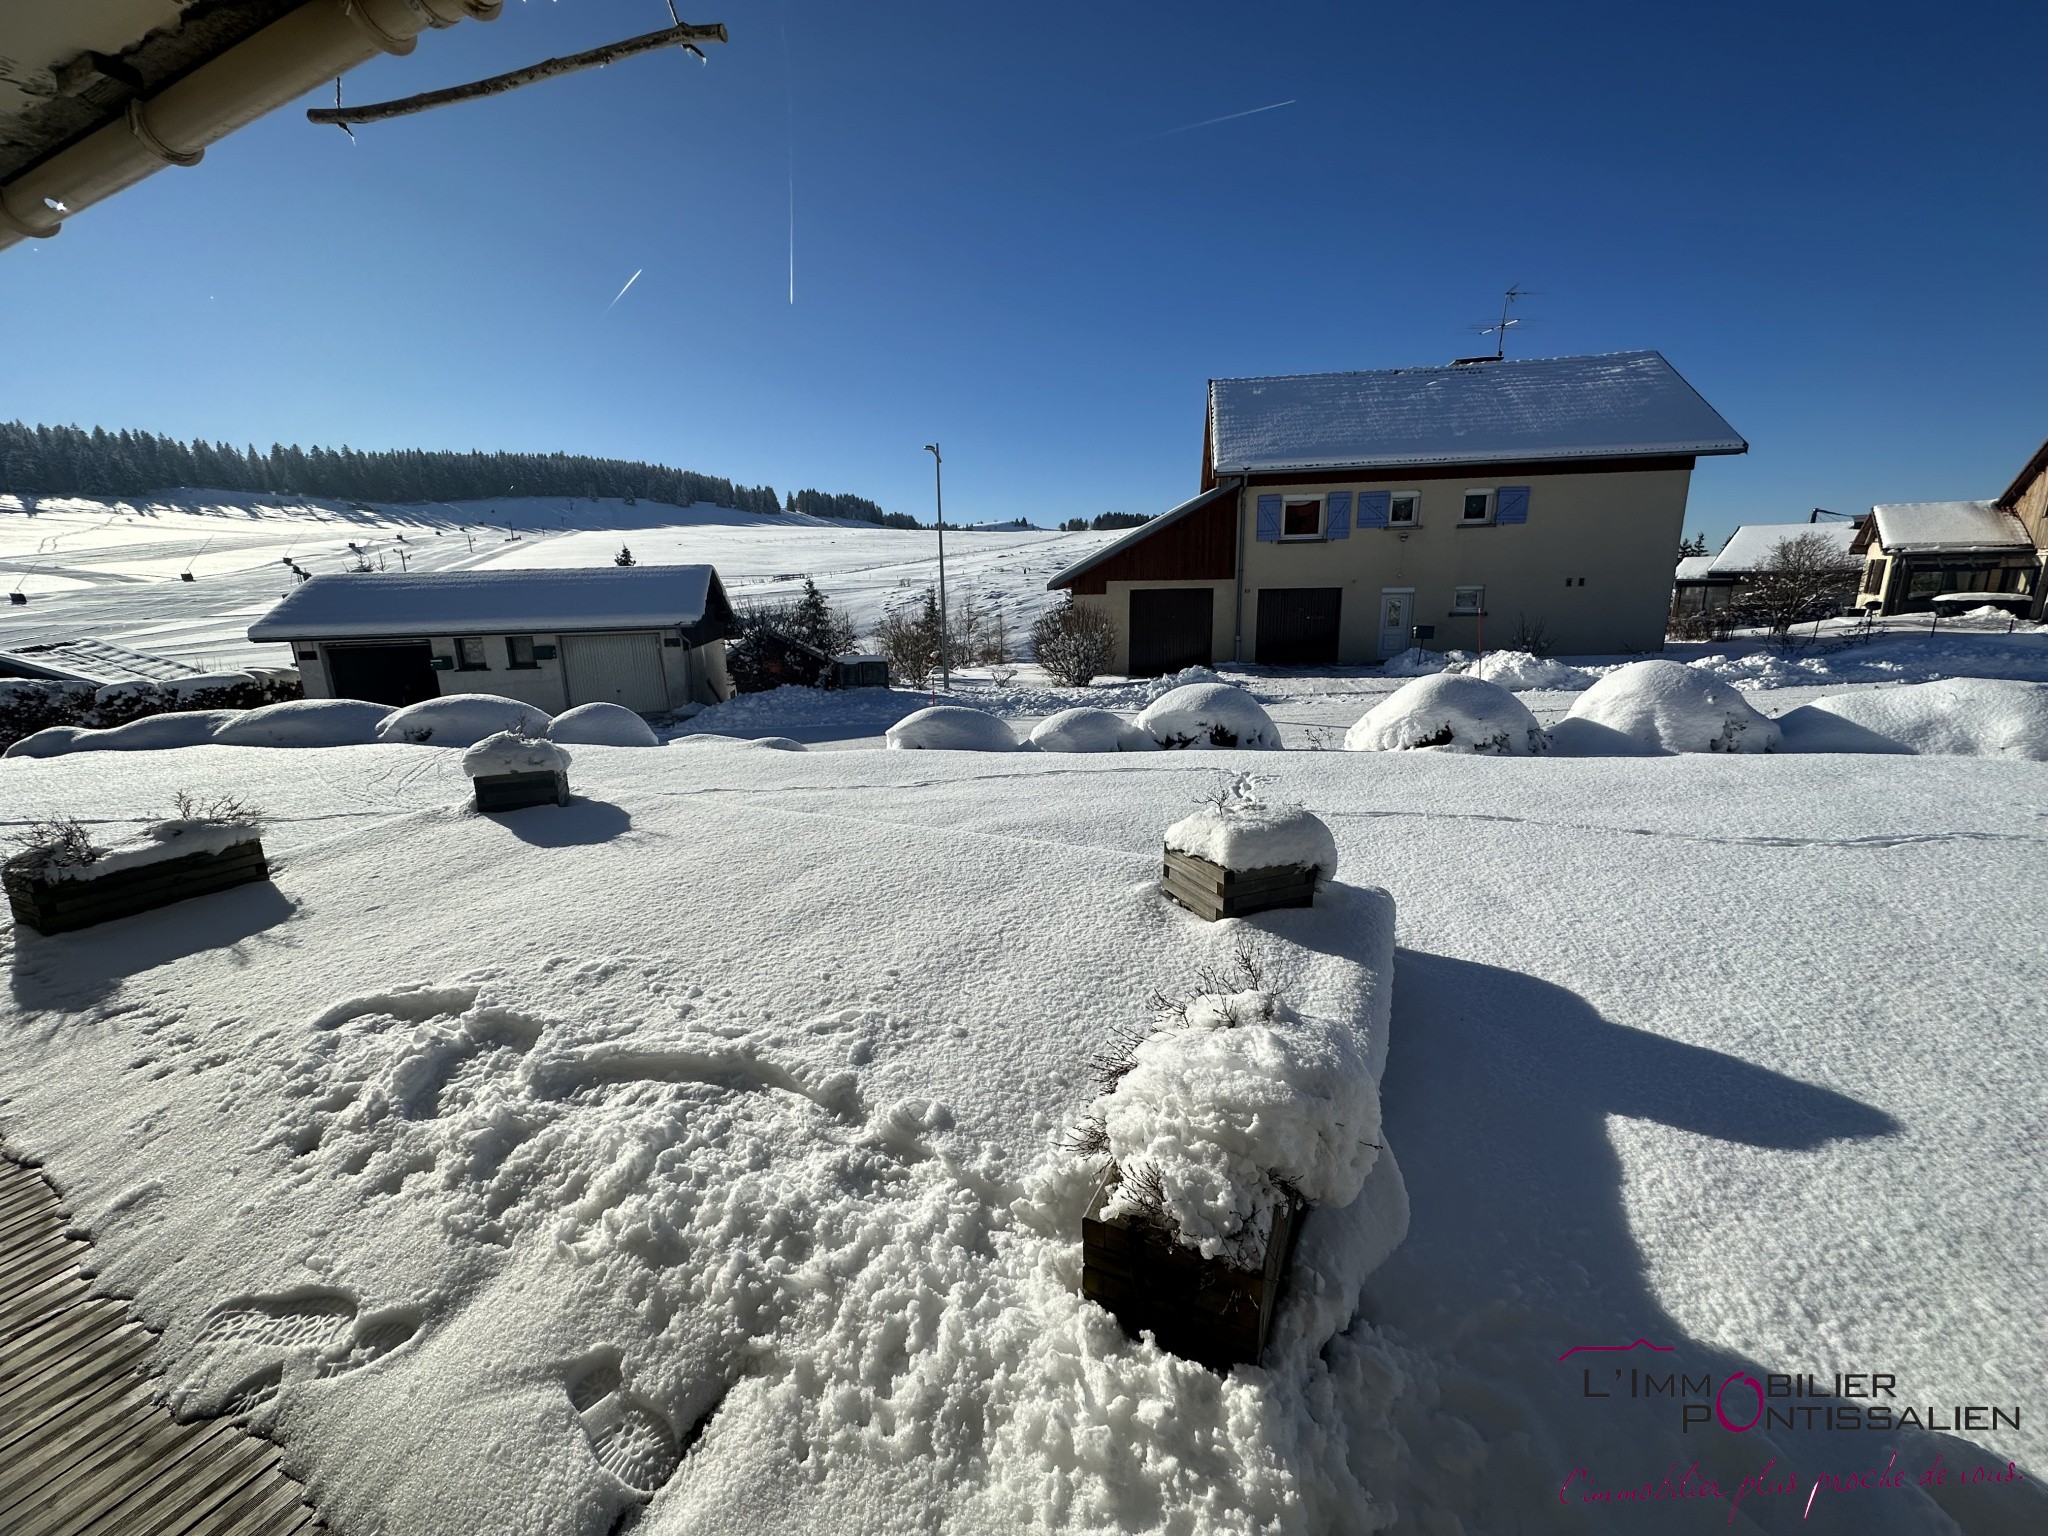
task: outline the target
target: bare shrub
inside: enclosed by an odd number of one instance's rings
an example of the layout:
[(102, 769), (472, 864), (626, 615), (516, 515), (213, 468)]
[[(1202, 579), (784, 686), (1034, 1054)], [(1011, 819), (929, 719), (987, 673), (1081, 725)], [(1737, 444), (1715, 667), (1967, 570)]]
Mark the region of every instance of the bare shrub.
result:
[(1761, 569), (1746, 582), (1742, 607), (1751, 621), (1768, 627), (1776, 638), (1786, 637), (1794, 624), (1833, 613), (1852, 602), (1861, 564), (1824, 535), (1816, 532), (1783, 540), (1774, 547)]
[(103, 850), (95, 845), (86, 827), (74, 817), (45, 817), (32, 820), (18, 830), (13, 838), (24, 853), (44, 868), (84, 866), (96, 862)]
[(1097, 607), (1080, 605), (1070, 597), (1065, 603), (1044, 613), (1033, 626), (1032, 639), (1035, 658), (1057, 681), (1081, 688), (1111, 669), (1115, 657), (1116, 635), (1114, 621)]
[(1540, 616), (1532, 620), (1518, 611), (1516, 625), (1510, 641), (1509, 649), (1525, 652), (1535, 657), (1544, 657), (1550, 655), (1551, 645), (1547, 632), (1547, 620)]

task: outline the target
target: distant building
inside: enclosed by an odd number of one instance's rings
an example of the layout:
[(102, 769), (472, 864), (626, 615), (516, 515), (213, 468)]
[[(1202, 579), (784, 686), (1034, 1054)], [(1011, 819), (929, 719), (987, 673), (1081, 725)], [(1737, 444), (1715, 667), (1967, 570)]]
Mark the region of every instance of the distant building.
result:
[(204, 675), (202, 668), (183, 662), (136, 651), (103, 640), (79, 639), (13, 646), (0, 650), (0, 678), (92, 683), (101, 686), (133, 682), (164, 682)]
[(2020, 517), (1993, 500), (1878, 505), (1857, 538), (1856, 553), (1865, 560), (1859, 603), (1882, 614), (1930, 611), (1944, 594), (1959, 592), (2038, 595), (2041, 554)]
[(1117, 669), (1143, 675), (1231, 659), (1285, 665), (1373, 663), (1418, 643), (1442, 648), (1510, 645), (1518, 630), (1540, 628), (1552, 649), (1576, 654), (1655, 650), (1663, 643), (1691, 473), (1698, 456), (1745, 453), (1747, 444), (1655, 351), (1535, 360), (1483, 360), (1440, 367), (1211, 381), (1200, 493), (1057, 574), (1048, 585), (1108, 614), (1118, 630)]
[(731, 697), (723, 643), (741, 632), (716, 574), (710, 565), (582, 568), (417, 574), (353, 573), (317, 576), (299, 586), (248, 631), (249, 640), (290, 642), (309, 697), (347, 697), (401, 706), (443, 694), (490, 693), (522, 700), (553, 713), (589, 702), (613, 702), (650, 716)]
[[(1749, 583), (1768, 566), (1778, 547), (1791, 540), (1808, 536), (1820, 536), (1839, 554), (1848, 572), (1859, 562), (1853, 550), (1863, 519), (1850, 522), (1805, 522), (1739, 525), (1716, 555), (1682, 559), (1675, 574), (1672, 613), (1676, 617), (1741, 606)], [(1842, 583), (1842, 607), (1851, 607), (1855, 584), (1854, 574), (1846, 574)]]

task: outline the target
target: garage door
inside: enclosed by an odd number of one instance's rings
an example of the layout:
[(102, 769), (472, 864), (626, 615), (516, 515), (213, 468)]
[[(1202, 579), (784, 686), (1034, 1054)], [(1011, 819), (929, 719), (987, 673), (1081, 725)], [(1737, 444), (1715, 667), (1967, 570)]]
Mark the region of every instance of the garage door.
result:
[(615, 703), (644, 714), (666, 713), (670, 707), (663, 670), (662, 647), (658, 636), (650, 633), (567, 635), (561, 638), (569, 703), (573, 706), (594, 702)]
[(402, 707), (439, 695), (438, 677), (431, 667), (432, 652), (428, 641), (376, 644), (329, 645), (323, 649), (333, 696)]
[(1204, 587), (1181, 589), (1142, 589), (1129, 592), (1130, 675), (1138, 676), (1162, 675), (1196, 665), (1208, 665), (1212, 660), (1212, 623), (1213, 589)]
[(1256, 660), (1266, 665), (1299, 666), (1327, 665), (1337, 662), (1342, 590), (1338, 588), (1258, 590)]

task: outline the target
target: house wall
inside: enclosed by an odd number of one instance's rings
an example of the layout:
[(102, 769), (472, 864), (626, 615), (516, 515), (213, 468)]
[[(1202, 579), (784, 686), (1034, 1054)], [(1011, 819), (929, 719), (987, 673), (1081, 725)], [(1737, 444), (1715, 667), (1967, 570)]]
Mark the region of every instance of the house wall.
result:
[(2023, 473), (2022, 481), (2000, 502), (2018, 517), (2034, 544), (2040, 569), (2034, 579), (2036, 602), (2033, 616), (2038, 620), (2048, 611), (2048, 445), (2029, 467), (2033, 472), (2030, 478)]
[[(509, 662), (505, 635), (483, 636), (487, 668), (477, 670), (447, 670), (436, 673), (442, 694), (487, 693), (521, 701), (556, 715), (571, 706), (562, 661), (560, 635), (535, 633), (531, 636), (536, 646), (554, 646), (556, 657), (537, 661), (532, 668), (513, 668)], [(454, 636), (433, 636), (431, 643), (435, 656), (455, 659), (457, 652)]]
[[(439, 671), (434, 674), (442, 696), (467, 693), (486, 693), (518, 700), (555, 714), (586, 700), (570, 698), (561, 634), (533, 632), (536, 647), (555, 647), (556, 656), (538, 660), (532, 668), (511, 667), (504, 634), (484, 635), (486, 667), (480, 669)], [(732, 697), (733, 688), (724, 661), (725, 642), (715, 641), (699, 647), (663, 645), (661, 655), (670, 709), (680, 709), (693, 703), (709, 705)], [(336, 696), (326, 662), (327, 644), (299, 641), (293, 645), (307, 698), (330, 698)], [(429, 637), (432, 654), (452, 660), (458, 655), (454, 635)], [(317, 659), (304, 659), (308, 650), (317, 652)], [(655, 632), (674, 639), (670, 632)]]
[[(1380, 589), (1414, 588), (1413, 623), (1435, 627), (1430, 649), (1476, 649), (1483, 629), (1486, 645), (1499, 650), (1511, 644), (1520, 618), (1544, 625), (1549, 648), (1561, 654), (1609, 654), (1662, 648), (1690, 480), (1689, 460), (1681, 467), (1504, 477), (1481, 470), (1417, 479), (1388, 478), (1286, 484), (1289, 497), (1343, 490), (1366, 491), (1418, 492), (1422, 500), (1415, 528), (1355, 528), (1345, 539), (1271, 543), (1245, 538), (1243, 660), (1254, 660), (1260, 588), (1337, 587), (1343, 589), (1338, 656), (1344, 665), (1377, 662)], [(1465, 491), (1520, 484), (1530, 487), (1528, 521), (1523, 524), (1463, 526), (1460, 515)], [(1485, 613), (1478, 618), (1451, 614), (1455, 587), (1484, 586)], [(1257, 482), (1246, 498), (1248, 519), (1256, 519)]]

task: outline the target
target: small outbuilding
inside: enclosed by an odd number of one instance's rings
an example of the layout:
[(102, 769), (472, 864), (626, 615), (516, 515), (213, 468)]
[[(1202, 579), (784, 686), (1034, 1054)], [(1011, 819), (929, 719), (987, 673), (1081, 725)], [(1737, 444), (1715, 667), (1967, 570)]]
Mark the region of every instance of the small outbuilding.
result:
[(1884, 614), (1931, 611), (1943, 595), (1960, 592), (2034, 597), (2042, 562), (2028, 529), (2014, 511), (1992, 500), (1877, 505), (1858, 537), (1854, 552), (1865, 561), (1860, 604)]
[(615, 703), (647, 716), (723, 701), (733, 693), (724, 658), (725, 641), (741, 632), (712, 566), (637, 566), (396, 574), (368, 572), (316, 576), (299, 586), (247, 631), (250, 641), (290, 643), (309, 698), (357, 698), (401, 707), (443, 694), (490, 693), (527, 702), (552, 714), (593, 701)]

